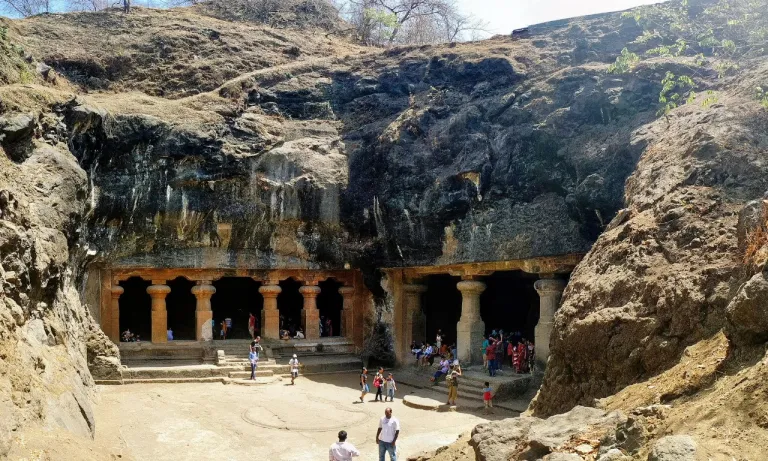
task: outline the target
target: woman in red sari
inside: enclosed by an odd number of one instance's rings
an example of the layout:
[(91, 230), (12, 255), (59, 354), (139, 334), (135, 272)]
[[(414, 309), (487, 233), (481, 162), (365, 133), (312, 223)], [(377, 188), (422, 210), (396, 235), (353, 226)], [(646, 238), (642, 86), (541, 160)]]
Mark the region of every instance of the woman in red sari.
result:
[(516, 348), (517, 350), (517, 355), (519, 359), (518, 364), (516, 368), (517, 373), (522, 373), (524, 370), (526, 362), (526, 356), (527, 350), (526, 346), (522, 343), (518, 343)]

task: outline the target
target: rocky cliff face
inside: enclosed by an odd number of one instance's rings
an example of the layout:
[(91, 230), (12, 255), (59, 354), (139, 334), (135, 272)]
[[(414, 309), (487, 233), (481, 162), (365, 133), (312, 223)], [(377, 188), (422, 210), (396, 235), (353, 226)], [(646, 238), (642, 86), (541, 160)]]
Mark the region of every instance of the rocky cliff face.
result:
[[(620, 207), (622, 186), (642, 151), (643, 143), (629, 143), (630, 129), (652, 118), (656, 84), (637, 76), (607, 76), (604, 69), (638, 27), (615, 16), (536, 28), (526, 37), (431, 48), (401, 49), (302, 61), (244, 75), (211, 92), (172, 101), (133, 94), (84, 96), (62, 111), (72, 131), (73, 152), (89, 175), (89, 245), (103, 258), (119, 264), (169, 266), (341, 267), (346, 261), (367, 268), (512, 259), (586, 252), (600, 231)], [(183, 44), (168, 43), (168, 61), (184, 60)], [(27, 23), (22, 30), (36, 31), (44, 18)], [(134, 86), (131, 73), (121, 75), (120, 85)], [(143, 60), (143, 48), (138, 47), (130, 59)], [(35, 48), (39, 39), (20, 37)], [(139, 12), (151, 21), (157, 13)]]

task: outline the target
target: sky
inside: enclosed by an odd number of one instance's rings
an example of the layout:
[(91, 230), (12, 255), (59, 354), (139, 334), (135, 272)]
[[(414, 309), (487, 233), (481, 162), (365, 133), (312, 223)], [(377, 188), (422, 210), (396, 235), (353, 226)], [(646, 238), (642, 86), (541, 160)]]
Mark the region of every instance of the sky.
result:
[(619, 11), (642, 5), (659, 3), (663, 0), (456, 0), (460, 8), (466, 13), (470, 13), (488, 23), (490, 34), (507, 34), (514, 29), (554, 20), (599, 13), (613, 11)]

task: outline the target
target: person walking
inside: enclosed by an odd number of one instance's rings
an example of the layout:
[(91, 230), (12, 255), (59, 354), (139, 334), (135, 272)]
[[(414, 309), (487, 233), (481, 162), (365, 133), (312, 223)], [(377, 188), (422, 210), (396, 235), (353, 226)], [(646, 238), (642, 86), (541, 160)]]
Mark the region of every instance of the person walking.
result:
[(387, 394), (385, 397), (385, 402), (388, 397), (393, 403), (394, 399), (394, 394), (397, 389), (395, 381), (392, 373), (389, 373), (387, 378), (385, 382), (385, 386)]
[(361, 403), (364, 403), (364, 397), (369, 391), (369, 387), (367, 383), (367, 368), (364, 367), (360, 376), (361, 395), (360, 398)]
[(355, 446), (348, 442), (346, 442), (347, 436), (347, 431), (341, 430), (338, 434), (338, 441), (331, 445), (329, 451), (329, 461), (351, 461), (352, 458), (360, 456), (360, 453)]
[(299, 370), (299, 361), (296, 354), (293, 354), (292, 358), (289, 360), (289, 364), (291, 372), (291, 385), (295, 385), (295, 380), (298, 376)]
[(376, 435), (376, 442), (379, 448), (379, 461), (385, 461), (385, 456), (388, 452), (391, 461), (396, 461), (396, 442), (399, 436), (400, 426), (398, 419), (392, 416), (392, 407), (385, 408), (385, 416), (380, 419), (379, 426)]
[(379, 401), (383, 402), (384, 401), (382, 392), (384, 387), (384, 367), (379, 367), (378, 371), (375, 376), (374, 381), (374, 385), (376, 389), (375, 401)]
[(256, 370), (258, 365), (259, 355), (263, 347), (260, 344), (260, 337), (255, 337), (257, 338), (253, 339), (249, 349), (249, 360), (251, 367), (251, 374), (250, 379), (255, 381), (256, 377)]

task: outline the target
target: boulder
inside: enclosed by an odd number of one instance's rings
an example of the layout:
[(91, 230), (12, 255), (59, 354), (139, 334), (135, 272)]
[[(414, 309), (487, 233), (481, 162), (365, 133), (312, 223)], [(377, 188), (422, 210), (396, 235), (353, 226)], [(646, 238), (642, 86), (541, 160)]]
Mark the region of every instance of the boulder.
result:
[(667, 436), (660, 439), (655, 443), (648, 456), (648, 461), (696, 461), (697, 444), (691, 436), (685, 435), (676, 435), (672, 436)]
[(764, 271), (755, 275), (743, 285), (727, 307), (727, 320), (726, 333), (728, 337), (738, 345), (760, 344), (768, 340), (768, 278)]
[(631, 461), (632, 458), (624, 454), (620, 449), (612, 448), (605, 453), (598, 457), (596, 461)]

